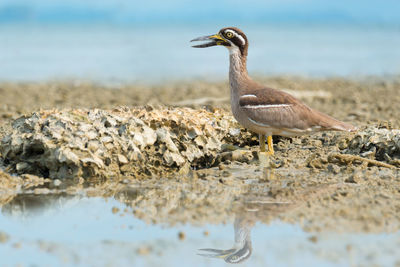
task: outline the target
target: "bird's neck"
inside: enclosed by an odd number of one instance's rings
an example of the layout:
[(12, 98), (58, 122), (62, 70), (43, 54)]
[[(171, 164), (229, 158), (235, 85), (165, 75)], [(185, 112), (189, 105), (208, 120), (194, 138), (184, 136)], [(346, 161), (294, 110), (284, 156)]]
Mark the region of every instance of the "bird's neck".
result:
[(229, 80), (232, 93), (238, 90), (243, 87), (250, 78), (248, 75), (247, 71), (246, 62), (247, 61), (246, 56), (241, 54), (240, 50), (236, 48), (233, 48), (229, 50), (230, 54), (230, 59)]
[(234, 223), (235, 239), (235, 243), (237, 247), (241, 247), (241, 248), (245, 246), (251, 247), (251, 231), (254, 226), (254, 221), (249, 220), (245, 217), (236, 217)]

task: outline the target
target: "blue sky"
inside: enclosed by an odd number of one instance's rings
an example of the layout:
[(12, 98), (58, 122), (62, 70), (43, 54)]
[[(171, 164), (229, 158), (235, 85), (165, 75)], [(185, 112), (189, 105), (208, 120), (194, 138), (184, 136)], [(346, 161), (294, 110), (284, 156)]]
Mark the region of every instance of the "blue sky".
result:
[(84, 1), (72, 0), (2, 0), (0, 4), (0, 23), (76, 24), (96, 24), (100, 23), (121, 25), (148, 24), (162, 24), (166, 23), (181, 24), (192, 23), (197, 24), (220, 23), (310, 23), (337, 23), (389, 25), (400, 26), (400, 1), (394, 0), (354, 0), (350, 1), (342, 0), (331, 1), (321, 0), (251, 0), (247, 1), (231, 0), (217, 1), (213, 0), (193, 1), (176, 0), (170, 1), (138, 1), (116, 0), (88, 0)]

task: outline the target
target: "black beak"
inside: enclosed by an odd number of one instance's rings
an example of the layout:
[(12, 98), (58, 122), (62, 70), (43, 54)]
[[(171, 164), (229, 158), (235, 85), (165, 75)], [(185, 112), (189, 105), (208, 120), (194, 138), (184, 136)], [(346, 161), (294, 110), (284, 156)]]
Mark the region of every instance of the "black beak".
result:
[(204, 48), (219, 45), (230, 45), (229, 43), (225, 41), (225, 39), (218, 34), (214, 34), (216, 35), (212, 35), (195, 38), (196, 39), (191, 40), (191, 42), (198, 41), (210, 41), (205, 43), (197, 45), (193, 45), (192, 47), (197, 48)]

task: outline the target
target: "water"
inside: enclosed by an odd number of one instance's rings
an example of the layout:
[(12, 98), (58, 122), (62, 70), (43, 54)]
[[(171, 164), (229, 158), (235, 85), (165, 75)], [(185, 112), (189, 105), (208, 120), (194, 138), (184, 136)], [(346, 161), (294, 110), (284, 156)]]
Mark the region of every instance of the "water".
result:
[[(150, 27), (51, 26), (0, 26), (0, 70), (0, 80), (36, 81), (54, 79), (79, 79), (106, 82), (152, 82), (156, 81), (205, 78), (211, 80), (227, 78), (228, 66), (228, 53), (225, 48), (215, 47), (204, 49), (192, 49), (189, 40), (198, 36), (215, 33), (220, 29), (220, 25), (199, 27), (172, 26)], [(396, 28), (381, 28), (319, 26), (256, 26), (243, 27), (250, 40), (248, 67), (250, 73), (261, 75), (279, 75), (284, 74), (316, 76), (390, 75), (400, 73), (400, 30)]]
[(244, 30), (250, 41), (248, 68), (252, 74), (267, 75), (303, 75), (317, 77), (326, 76), (391, 75), (400, 73), (400, 18), (398, 14), (400, 2), (393, 0), (387, 0), (384, 5), (380, 0), (331, 1), (305, 0), (301, 1), (253, 0), (244, 5), (241, 1), (219, 1), (205, 0), (197, 3), (180, 0), (164, 1), (95, 1), (3, 0), (0, 4), (0, 81), (45, 81), (53, 79), (79, 79), (106, 82), (159, 82), (167, 80), (198, 79), (223, 79), (227, 78), (228, 62), (227, 51), (220, 47), (205, 49), (193, 49), (188, 41), (198, 36), (216, 33), (221, 27), (236, 26)]
[(400, 19), (398, 15), (400, 4), (397, 0), (387, 0), (383, 3), (379, 0), (354, 0), (350, 1), (342, 0), (333, 1), (305, 0), (250, 0), (245, 4), (238, 0), (223, 0), (219, 1), (205, 0), (200, 2), (179, 0), (161, 1), (154, 1), (96, 0), (81, 1), (77, 0), (60, 1), (44, 0), (3, 0), (0, 4), (0, 23), (31, 23), (54, 24), (95, 24), (104, 23), (118, 25), (142, 24), (146, 25), (153, 24), (163, 25), (168, 24), (189, 24), (210, 23), (214, 24), (227, 23), (263, 23), (267, 22), (300, 24), (306, 22), (320, 23), (382, 24), (387, 25), (400, 24)]
[[(3, 206), (0, 218), (0, 230), (9, 236), (8, 242), (0, 243), (0, 252), (1, 266), (56, 266), (227, 266), (223, 259), (199, 256), (202, 248), (230, 249), (234, 243), (234, 230), (230, 220), (227, 224), (181, 225), (172, 226), (145, 223), (134, 216), (131, 209), (115, 199), (111, 198), (88, 197), (80, 195), (55, 194), (43, 195), (22, 194)], [(243, 266), (369, 266), (376, 264), (382, 266), (393, 266), (399, 261), (398, 254), (400, 232), (392, 234), (353, 234), (349, 233), (339, 234), (334, 232), (306, 233), (298, 226), (275, 221), (268, 225), (248, 220), (250, 215), (240, 214), (231, 215), (251, 232), (250, 238), (252, 253), (246, 261), (242, 262)], [(184, 233), (184, 240), (178, 238), (179, 233)]]

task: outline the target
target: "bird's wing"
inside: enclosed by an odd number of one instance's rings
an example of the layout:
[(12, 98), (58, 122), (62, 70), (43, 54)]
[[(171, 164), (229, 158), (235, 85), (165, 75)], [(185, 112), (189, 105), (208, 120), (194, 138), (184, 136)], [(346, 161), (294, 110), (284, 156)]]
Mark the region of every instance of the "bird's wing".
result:
[(269, 88), (262, 88), (264, 89), (255, 90), (241, 96), (239, 102), (240, 107), (252, 122), (262, 127), (297, 129), (301, 131), (307, 130), (311, 127), (316, 125), (315, 122), (314, 113), (311, 108), (310, 108), (292, 96), (284, 92)]
[(322, 130), (355, 131), (358, 129), (357, 128), (349, 124), (340, 121), (318, 111), (312, 109), (294, 97), (284, 92), (270, 88), (260, 88), (262, 89), (253, 90), (240, 96), (239, 102), (239, 106), (252, 122), (262, 127), (266, 127), (282, 129), (291, 129), (292, 131), (300, 133), (305, 131)]

